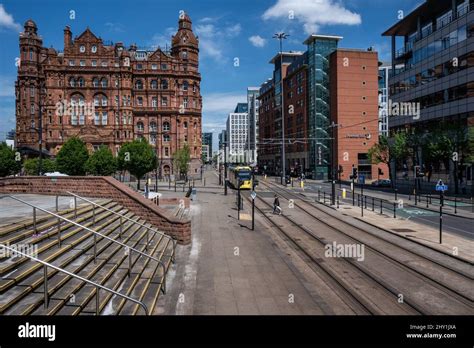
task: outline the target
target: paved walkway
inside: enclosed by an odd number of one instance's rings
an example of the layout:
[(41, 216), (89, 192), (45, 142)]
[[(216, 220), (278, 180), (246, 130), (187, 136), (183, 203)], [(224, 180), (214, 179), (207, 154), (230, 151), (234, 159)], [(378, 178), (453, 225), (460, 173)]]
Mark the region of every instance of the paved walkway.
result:
[(290, 250), (285, 250), (284, 243), (274, 238), (262, 219), (256, 220), (255, 232), (249, 229), (250, 225), (248, 207), (243, 213), (241, 222), (237, 220), (234, 191), (229, 189), (228, 196), (223, 196), (223, 188), (217, 185), (218, 179), (214, 171), (206, 171), (205, 175), (207, 183), (215, 188), (197, 188), (197, 200), (191, 204), (192, 230), (193, 237), (192, 244), (188, 246), (178, 246), (176, 262), (169, 272), (166, 296), (161, 296), (155, 314), (253, 314), (351, 314), (350, 310), (336, 299), (327, 285), (295, 257)]

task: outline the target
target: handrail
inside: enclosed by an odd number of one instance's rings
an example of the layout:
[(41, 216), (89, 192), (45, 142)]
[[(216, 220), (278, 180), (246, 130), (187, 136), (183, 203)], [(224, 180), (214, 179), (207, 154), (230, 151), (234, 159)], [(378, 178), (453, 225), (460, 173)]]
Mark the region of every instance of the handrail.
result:
[[(157, 262), (162, 266), (163, 270), (163, 293), (165, 293), (166, 269), (164, 263), (160, 260), (135, 248), (131, 247), (108, 236), (100, 233), (85, 226), (54, 213), (44, 209), (22, 200), (16, 197), (9, 195), (5, 195), (0, 198), (5, 198), (7, 197), (22, 203), (31, 207), (33, 207), (34, 224), (36, 229), (36, 209), (37, 209), (55, 217), (59, 219), (67, 222), (86, 230), (94, 234), (102, 237), (124, 247), (129, 257), (129, 268), (128, 273), (131, 274), (132, 262), (132, 251), (144, 256)], [(94, 237), (94, 263), (96, 259), (96, 245), (97, 241)], [(60, 242), (60, 231), (58, 227), (58, 239)]]
[(72, 277), (80, 280), (90, 284), (96, 287), (96, 315), (100, 315), (99, 306), (99, 289), (105, 290), (117, 296), (124, 298), (137, 304), (141, 306), (144, 310), (146, 315), (149, 315), (148, 309), (146, 305), (142, 302), (109, 288), (90, 280), (80, 276), (47, 262), (27, 254), (3, 244), (0, 244), (0, 246), (15, 253), (15, 254), (19, 254), (41, 264), (44, 266), (44, 308), (47, 308), (49, 304), (48, 285), (47, 271), (47, 267), (50, 267), (60, 272), (62, 272)]
[(87, 202), (95, 206), (97, 206), (103, 209), (116, 215), (119, 215), (120, 217), (133, 222), (133, 223), (145, 228), (153, 232), (171, 240), (173, 244), (173, 252), (171, 256), (171, 259), (174, 264), (175, 261), (175, 254), (176, 244), (177, 242), (173, 237), (166, 234), (158, 231), (137, 221), (133, 220), (128, 217), (125, 216), (125, 214), (121, 214), (110, 209), (102, 205), (92, 201), (84, 197), (78, 195), (69, 191), (65, 191), (74, 197), (78, 198)]

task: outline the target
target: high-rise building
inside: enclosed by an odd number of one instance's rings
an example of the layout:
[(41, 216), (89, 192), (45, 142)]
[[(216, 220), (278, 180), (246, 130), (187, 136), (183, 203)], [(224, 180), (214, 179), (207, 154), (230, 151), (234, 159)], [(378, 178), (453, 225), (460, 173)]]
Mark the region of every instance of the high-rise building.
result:
[(259, 95), (259, 87), (247, 87), (247, 98), (249, 121), (249, 125), (247, 144), (247, 150), (249, 154), (249, 162), (252, 163), (257, 162), (258, 133), (259, 103), (258, 97)]
[[(392, 76), (392, 67), (391, 63), (387, 62), (380, 62), (379, 65), (379, 105), (379, 134), (388, 137), (389, 135), (389, 114), (388, 110), (390, 97), (389, 92), (389, 80)], [(403, 65), (396, 65), (396, 74), (398, 74), (403, 67)]]
[[(468, 162), (469, 155), (462, 145), (464, 139), (469, 132), (473, 133), (474, 121), (474, 6), (471, 0), (453, 0), (449, 1), (427, 0), (382, 34), (391, 38), (392, 48), (392, 71), (399, 64), (403, 65), (403, 69), (397, 70), (389, 80), (389, 128), (391, 132), (404, 131), (415, 136), (419, 143), (429, 138), (431, 133), (438, 135), (429, 141), (431, 147), (436, 146), (437, 140), (445, 137), (451, 139), (455, 145), (448, 151), (459, 153), (457, 164), (453, 162), (450, 155), (434, 155), (422, 146), (413, 145), (413, 155), (405, 164), (410, 172), (417, 165), (424, 167), (429, 176), (433, 173), (445, 180), (452, 180), (456, 173), (454, 168), (459, 164), (457, 177), (470, 179), (472, 170)], [(442, 176), (449, 171), (449, 178)], [(396, 46), (402, 40), (401, 48)]]
[(196, 174), (200, 168), (201, 156), (201, 115), (200, 74), (198, 68), (199, 41), (192, 31), (192, 24), (188, 15), (180, 17), (176, 34), (172, 37), (170, 50), (154, 49), (140, 49), (134, 44), (127, 49), (121, 42), (114, 43), (107, 42), (98, 37), (88, 28), (74, 40), (69, 26), (64, 29), (64, 52), (44, 47), (36, 25), (31, 19), (27, 21), (20, 36), (20, 62), (16, 84), (16, 126), (18, 147), (27, 151), (37, 149), (41, 132), (43, 148), (55, 155), (67, 139), (76, 136), (82, 139), (91, 152), (104, 144), (117, 154), (121, 145), (137, 138), (144, 138), (155, 148), (160, 164), (159, 171), (165, 175), (173, 172), (173, 153), (187, 143), (191, 151), (190, 174)]
[(228, 146), (228, 161), (232, 163), (248, 163), (248, 153), (246, 152), (248, 131), (248, 120), (247, 103), (238, 103), (233, 113), (229, 114), (226, 125)]

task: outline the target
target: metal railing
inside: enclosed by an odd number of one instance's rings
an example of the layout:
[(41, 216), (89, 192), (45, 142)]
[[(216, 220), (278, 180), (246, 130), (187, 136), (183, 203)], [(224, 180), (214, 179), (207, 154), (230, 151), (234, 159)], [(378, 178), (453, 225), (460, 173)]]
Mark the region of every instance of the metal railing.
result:
[[(94, 263), (96, 263), (97, 255), (97, 236), (100, 236), (114, 243), (124, 247), (129, 257), (129, 266), (128, 275), (131, 276), (132, 262), (132, 251), (149, 259), (155, 261), (162, 267), (163, 271), (163, 282), (162, 291), (165, 295), (166, 291), (166, 267), (163, 262), (159, 259), (151, 255), (145, 253), (137, 249), (127, 245), (108, 236), (100, 233), (96, 231), (64, 217), (39, 207), (13, 196), (9, 195), (5, 195), (0, 198), (10, 198), (33, 208), (33, 223), (36, 232), (36, 210), (38, 210), (55, 217), (58, 219), (58, 246), (61, 247), (61, 235), (60, 224), (59, 220), (65, 221), (78, 227), (94, 234)], [(75, 203), (75, 216), (76, 214), (77, 207)], [(95, 212), (92, 217), (95, 221)], [(122, 223), (120, 223), (120, 228), (122, 227)], [(131, 221), (135, 222), (135, 221), (130, 219)]]
[(141, 306), (144, 310), (146, 315), (149, 315), (148, 309), (146, 305), (142, 302), (109, 288), (90, 280), (70, 272), (47, 262), (39, 259), (3, 244), (0, 244), (1, 247), (6, 249), (10, 251), (15, 254), (19, 254), (43, 265), (44, 269), (44, 280), (43, 284), (44, 298), (44, 309), (48, 308), (49, 304), (48, 285), (47, 268), (49, 267), (66, 274), (72, 277), (92, 285), (96, 287), (96, 315), (100, 315), (100, 303), (99, 290), (102, 289), (125, 299), (133, 302)]
[[(175, 260), (175, 252), (177, 241), (172, 237), (156, 230), (151, 227), (145, 225), (128, 217), (123, 214), (116, 212), (102, 205), (92, 201), (86, 198), (73, 193), (68, 191), (65, 192), (72, 196), (73, 196), (75, 200), (74, 205), (76, 209), (76, 198), (80, 199), (93, 205), (93, 216), (95, 216), (95, 206), (99, 207), (102, 209), (112, 213), (112, 214), (120, 216), (120, 230), (119, 237), (121, 237), (122, 231), (122, 219), (130, 221), (134, 224), (138, 225), (147, 229), (147, 231), (152, 231), (152, 232), (170, 240), (173, 244), (173, 248), (171, 258), (171, 260), (174, 264)], [(149, 236), (147, 232), (147, 244), (146, 247), (147, 247), (149, 240)], [(58, 198), (56, 195), (56, 202)]]

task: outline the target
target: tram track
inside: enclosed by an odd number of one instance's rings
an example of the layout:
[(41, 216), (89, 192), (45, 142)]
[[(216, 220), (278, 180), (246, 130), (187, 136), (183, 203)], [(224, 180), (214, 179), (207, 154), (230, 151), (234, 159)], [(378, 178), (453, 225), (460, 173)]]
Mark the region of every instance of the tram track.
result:
[[(370, 234), (366, 231), (342, 220), (337, 218), (293, 193), (266, 183), (262, 183), (271, 191), (288, 200), (293, 197), (298, 200), (293, 202), (294, 206), (326, 227), (324, 240), (328, 239), (329, 229), (332, 233), (333, 240), (342, 236), (346, 239), (366, 246), (370, 253), (377, 257), (380, 262), (384, 263), (389, 267), (396, 268), (403, 271), (406, 280), (418, 277), (418, 284), (429, 285), (431, 292), (446, 299), (452, 299), (451, 305), (462, 311), (462, 306), (467, 314), (472, 314), (472, 290), (472, 276), (413, 251), (408, 250), (381, 237)], [(392, 293), (397, 292), (396, 288), (401, 288), (383, 280), (383, 272), (377, 276), (382, 285), (390, 289)], [(443, 268), (443, 272), (437, 270), (435, 278), (426, 273), (431, 266), (430, 262)], [(428, 314), (432, 312), (426, 308), (426, 304), (420, 307), (414, 302), (413, 307), (421, 313)], [(311, 235), (320, 242), (321, 236), (305, 228), (305, 232)], [(380, 273), (377, 269), (370, 271), (370, 267), (364, 271), (372, 275), (376, 272)], [(400, 259), (392, 255), (397, 252), (405, 255)], [(319, 216), (310, 211), (308, 207), (319, 212)], [(374, 247), (374, 239), (379, 244), (378, 248)], [(297, 222), (293, 221), (294, 225), (301, 227)], [(408, 292), (416, 294), (416, 289)], [(386, 249), (392, 252), (382, 251)], [(405, 290), (411, 288), (405, 286)], [(292, 220), (287, 215), (287, 219)], [(373, 237), (372, 241), (368, 240)]]

